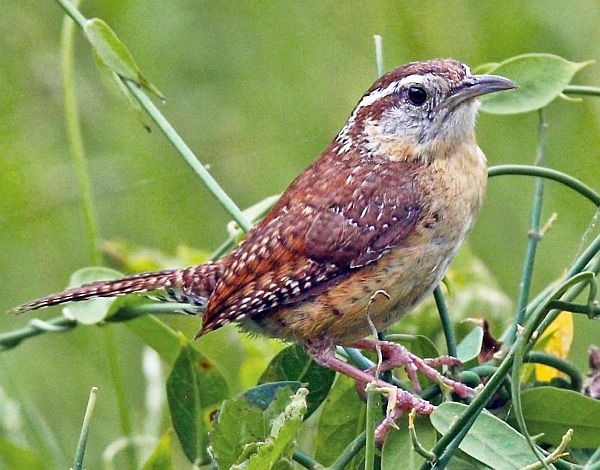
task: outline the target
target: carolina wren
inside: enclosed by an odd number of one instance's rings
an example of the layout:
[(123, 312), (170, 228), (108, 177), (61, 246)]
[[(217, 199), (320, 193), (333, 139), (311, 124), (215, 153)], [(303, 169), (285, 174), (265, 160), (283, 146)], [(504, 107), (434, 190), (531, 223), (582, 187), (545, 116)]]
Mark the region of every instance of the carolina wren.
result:
[[(20, 312), (93, 297), (162, 290), (166, 299), (187, 303), (204, 316), (200, 336), (235, 321), (245, 330), (304, 344), (317, 362), (366, 383), (374, 378), (368, 374), (335, 357), (334, 346), (342, 344), (371, 349), (379, 347), (387, 354), (383, 369), (405, 365), (414, 384), (415, 369), (446, 382), (464, 396), (474, 391), (441, 376), (431, 366), (441, 363), (416, 358), (396, 344), (362, 339), (371, 333), (368, 316), (378, 330), (388, 327), (429, 295), (441, 279), (473, 224), (485, 192), (487, 172), (485, 156), (476, 143), (474, 130), (478, 105), (476, 96), (513, 88), (516, 84), (500, 76), (471, 74), (467, 65), (451, 60), (436, 60), (406, 64), (385, 74), (367, 90), (336, 137), (319, 158), (292, 182), (277, 204), (236, 249), (223, 259), (193, 267), (141, 274), (110, 281), (97, 282), (32, 301), (16, 308)], [(414, 408), (423, 413), (430, 413), (435, 407), (401, 389), (396, 390), (397, 410)]]

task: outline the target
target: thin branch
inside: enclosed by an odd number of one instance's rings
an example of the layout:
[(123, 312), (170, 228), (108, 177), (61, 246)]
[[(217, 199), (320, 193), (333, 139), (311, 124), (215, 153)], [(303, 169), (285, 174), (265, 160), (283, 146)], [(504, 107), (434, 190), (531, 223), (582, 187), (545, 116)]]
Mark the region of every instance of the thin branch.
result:
[[(516, 340), (517, 328), (522, 325), (525, 319), (526, 308), (530, 295), (534, 264), (538, 245), (541, 238), (540, 233), (540, 226), (544, 189), (544, 179), (537, 177), (535, 183), (534, 195), (532, 204), (530, 226), (528, 233), (528, 238), (527, 247), (522, 270), (516, 316), (506, 341), (506, 345), (510, 345)], [(538, 144), (536, 152), (536, 157), (535, 166), (540, 167), (545, 167), (545, 159), (547, 136), (547, 124), (545, 120), (543, 108), (538, 111), (539, 124), (538, 122)]]
[(504, 175), (522, 175), (540, 177), (556, 181), (563, 184), (577, 192), (588, 199), (597, 206), (600, 206), (600, 194), (590, 187), (569, 175), (553, 169), (538, 167), (530, 165), (499, 165), (488, 168), (488, 177), (492, 177)]

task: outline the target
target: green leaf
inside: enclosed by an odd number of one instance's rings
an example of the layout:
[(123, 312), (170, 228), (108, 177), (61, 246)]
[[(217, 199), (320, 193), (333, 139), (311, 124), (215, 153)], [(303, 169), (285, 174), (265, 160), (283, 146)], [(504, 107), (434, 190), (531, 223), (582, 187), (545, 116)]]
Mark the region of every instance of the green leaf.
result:
[(155, 316), (145, 315), (124, 323), (130, 329), (149, 346), (155, 350), (165, 362), (172, 365), (178, 357), (181, 346), (181, 342), (176, 332)]
[(211, 417), (222, 401), (228, 394), (227, 384), (221, 373), (209, 359), (195, 349), (184, 336), (180, 334), (181, 350), (174, 364), (167, 381), (167, 399), (174, 428), (182, 446), (184, 452), (191, 462), (207, 463), (210, 459), (207, 449), (208, 445), (208, 433), (211, 423)]
[(474, 74), (486, 74), (490, 73), (490, 71), (496, 68), (500, 64), (496, 62), (490, 62), (488, 63), (481, 64), (473, 68), (471, 72)]
[[(532, 452), (524, 437), (506, 423), (484, 410), (477, 418), (471, 429), (459, 447), (464, 453), (496, 470), (511, 470), (535, 463), (537, 459)], [(440, 434), (446, 434), (451, 425), (469, 406), (451, 402), (446, 402), (439, 406), (431, 416), (431, 422)]]
[(559, 96), (570, 82), (575, 74), (584, 67), (592, 63), (591, 61), (577, 63), (571, 62), (556, 55), (540, 53), (531, 53), (510, 58), (485, 72), (508, 77), (518, 85), (518, 89), (481, 97), (482, 111), (497, 114), (513, 114), (529, 112), (539, 109), (547, 105)]
[(306, 418), (311, 415), (325, 399), (330, 390), (335, 378), (335, 372), (320, 366), (306, 353), (301, 345), (293, 345), (279, 352), (272, 360), (258, 381), (259, 384), (270, 382), (287, 381), (297, 381), (303, 383), (309, 389), (310, 393), (307, 399), (308, 408)]
[[(398, 468), (398, 462), (402, 462), (402, 469), (409, 470), (418, 470), (426, 460), (414, 450), (411, 440), (408, 428), (408, 418), (405, 414), (397, 423), (399, 430), (392, 429), (386, 439), (382, 451), (382, 457), (381, 466), (382, 470), (394, 470)], [(429, 418), (422, 416), (417, 416), (415, 420), (415, 428), (418, 440), (425, 449), (431, 449), (436, 441), (436, 432), (430, 422)]]
[(591, 398), (574, 391), (543, 386), (523, 391), (521, 398), (523, 413), (528, 430), (531, 435), (544, 433), (540, 440), (546, 443), (557, 445), (567, 430), (571, 427), (574, 431), (570, 446), (577, 448), (595, 448), (600, 447), (600, 401)]
[(116, 73), (104, 63), (94, 48), (93, 50), (93, 57), (102, 82), (111, 94), (124, 101), (127, 107), (137, 115), (138, 119), (147, 131), (151, 130), (149, 121), (141, 106), (129, 90), (124, 84), (118, 74)]
[(264, 427), (263, 412), (257, 407), (251, 404), (242, 396), (236, 399), (224, 401), (213, 429), (210, 434), (210, 440), (211, 448), (219, 464), (219, 468), (227, 469), (236, 463), (245, 446), (263, 439), (267, 435)]
[[(73, 303), (63, 307), (63, 315), (69, 318), (74, 318), (78, 323), (89, 325), (98, 323), (102, 321), (108, 316), (115, 298), (98, 298), (85, 301)], [(76, 271), (71, 275), (68, 288), (78, 287), (84, 284), (91, 283), (97, 281), (117, 279), (124, 275), (116, 270), (102, 267), (86, 267)]]
[(172, 470), (173, 468), (171, 442), (172, 431), (168, 430), (161, 438), (156, 446), (144, 464), (141, 470)]
[(455, 456), (450, 461), (446, 467), (447, 470), (487, 470), (492, 468), (481, 463), (476, 461), (467, 461)]
[(266, 410), (271, 404), (276, 397), (280, 389), (284, 388), (289, 390), (294, 393), (302, 386), (302, 383), (295, 381), (282, 381), (280, 382), (274, 382), (262, 384), (252, 388), (244, 392), (243, 396), (246, 402), (259, 408), (262, 410)]
[[(272, 424), (277, 417), (285, 411), (293, 393), (289, 386), (285, 386), (281, 382), (277, 388), (271, 386), (275, 384), (266, 384), (256, 387), (252, 390), (271, 388), (256, 404), (247, 397), (256, 395), (248, 391), (236, 399), (224, 401), (218, 416), (218, 420), (210, 434), (211, 448), (219, 463), (219, 468), (229, 468), (234, 464), (247, 460), (251, 454), (257, 451), (260, 443), (266, 440), (270, 433)], [(298, 382), (288, 382), (293, 385)], [(269, 401), (265, 402), (267, 395)]]
[(301, 388), (292, 396), (290, 401), (283, 412), (281, 413), (272, 421), (270, 433), (265, 442), (259, 444), (256, 452), (246, 461), (232, 467), (234, 469), (261, 470), (292, 468), (290, 459), (293, 451), (293, 444), (297, 433), (307, 409), (306, 398), (309, 390)]
[(457, 357), (463, 364), (473, 359), (477, 358), (481, 350), (484, 335), (483, 328), (478, 326), (467, 334), (457, 346)]
[(30, 450), (23, 448), (12, 442), (0, 436), (0, 467), (9, 469), (13, 468), (23, 470), (38, 470), (48, 468), (41, 459), (40, 457)]
[(164, 101), (164, 98), (160, 91), (144, 77), (128, 49), (119, 39), (112, 29), (102, 20), (98, 18), (93, 18), (86, 21), (84, 28), (85, 34), (92, 46), (99, 60), (103, 63), (111, 70), (122, 78), (130, 80), (154, 94)]
[[(316, 441), (316, 459), (324, 465), (331, 465), (348, 444), (354, 440), (359, 434), (365, 430), (366, 406), (358, 397), (354, 381), (339, 374), (323, 406), (318, 427)], [(360, 457), (355, 457), (347, 468), (354, 469), (358, 464)]]

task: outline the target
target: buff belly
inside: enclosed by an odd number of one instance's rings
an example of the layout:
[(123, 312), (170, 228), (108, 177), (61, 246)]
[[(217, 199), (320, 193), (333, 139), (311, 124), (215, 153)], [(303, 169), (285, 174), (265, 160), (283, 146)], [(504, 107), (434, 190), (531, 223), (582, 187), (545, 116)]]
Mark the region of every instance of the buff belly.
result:
[(443, 277), (452, 258), (460, 245), (461, 239), (449, 243), (436, 240), (426, 245), (393, 250), (371, 265), (360, 269), (319, 296), (243, 322), (242, 327), (247, 330), (292, 341), (303, 341), (327, 336), (334, 339), (337, 344), (348, 344), (373, 333), (367, 318), (370, 318), (377, 330), (382, 330), (397, 321), (430, 294)]

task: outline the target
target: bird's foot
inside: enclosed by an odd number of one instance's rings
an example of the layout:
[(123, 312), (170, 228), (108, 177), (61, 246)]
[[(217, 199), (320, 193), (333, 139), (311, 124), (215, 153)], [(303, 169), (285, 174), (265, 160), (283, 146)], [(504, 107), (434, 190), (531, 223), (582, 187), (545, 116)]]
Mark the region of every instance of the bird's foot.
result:
[(375, 436), (377, 445), (382, 446), (388, 431), (395, 426), (395, 421), (401, 416), (403, 412), (415, 410), (418, 414), (430, 415), (437, 408), (427, 401), (407, 391), (386, 382), (335, 357), (335, 344), (329, 338), (317, 341), (307, 342), (305, 346), (307, 351), (319, 365), (332, 369), (364, 384), (373, 383), (377, 386), (378, 390), (386, 394), (388, 398), (388, 404), (386, 416), (376, 429)]
[[(445, 385), (458, 395), (463, 398), (476, 395), (476, 391), (466, 385), (451, 379), (438, 372), (435, 368), (443, 365), (448, 366), (460, 366), (463, 364), (457, 359), (450, 356), (443, 356), (436, 358), (432, 358), (422, 359), (408, 351), (404, 346), (392, 342), (379, 340), (363, 339), (353, 344), (352, 346), (362, 350), (381, 351), (383, 361), (377, 366), (365, 372), (373, 377), (377, 372), (384, 372), (402, 366), (406, 372), (408, 377), (415, 392), (419, 393), (421, 389), (416, 372), (421, 372), (424, 376), (433, 381)], [(361, 381), (363, 387), (369, 381)]]

